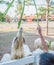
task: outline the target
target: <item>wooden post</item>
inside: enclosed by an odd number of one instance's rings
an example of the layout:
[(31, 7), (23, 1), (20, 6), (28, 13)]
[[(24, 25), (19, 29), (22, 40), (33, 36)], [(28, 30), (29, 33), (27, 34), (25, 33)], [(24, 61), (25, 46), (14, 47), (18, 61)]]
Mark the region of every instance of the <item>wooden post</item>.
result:
[(46, 0), (46, 23), (47, 27), (46, 25), (47, 29), (47, 32), (46, 32), (48, 36), (48, 23), (49, 11), (49, 1), (51, 0)]

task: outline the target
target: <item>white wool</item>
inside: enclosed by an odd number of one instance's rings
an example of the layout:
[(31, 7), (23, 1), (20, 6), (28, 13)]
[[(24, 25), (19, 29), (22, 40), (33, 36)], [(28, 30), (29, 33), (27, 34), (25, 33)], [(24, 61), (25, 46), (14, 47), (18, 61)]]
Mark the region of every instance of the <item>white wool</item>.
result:
[[(32, 54), (29, 47), (27, 46), (29, 45), (24, 44), (23, 45), (24, 57), (27, 56), (31, 55)], [(19, 50), (15, 50), (13, 47), (12, 50), (12, 55), (19, 52), (17, 51)]]
[[(37, 47), (37, 46), (41, 47), (42, 45), (41, 39), (39, 38), (38, 37), (35, 41), (34, 46)], [(48, 40), (45, 40), (45, 41), (48, 46)]]
[(38, 37), (35, 41), (35, 45), (38, 44), (40, 45), (41, 43), (41, 39), (39, 38)]
[(27, 46), (29, 45), (23, 44), (23, 46), (24, 56), (28, 56), (32, 54), (29, 47)]
[(12, 60), (11, 59), (11, 58), (10, 54), (4, 54), (3, 58), (2, 56), (1, 62), (4, 62)]

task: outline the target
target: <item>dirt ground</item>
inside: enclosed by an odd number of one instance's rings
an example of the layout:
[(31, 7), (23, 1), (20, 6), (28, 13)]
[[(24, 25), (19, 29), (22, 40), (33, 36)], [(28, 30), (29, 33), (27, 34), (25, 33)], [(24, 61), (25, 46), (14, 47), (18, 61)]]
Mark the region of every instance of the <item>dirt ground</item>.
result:
[[(7, 32), (3, 33), (4, 32), (0, 33), (0, 60), (5, 53), (10, 53), (11, 51), (11, 47), (12, 41), (17, 32)], [(30, 48), (32, 52), (34, 49), (34, 40), (39, 37), (39, 36), (35, 34), (29, 33), (24, 32), (26, 41), (26, 45), (27, 43)], [(52, 40), (50, 41), (54, 40), (54, 39), (49, 37), (44, 37), (48, 40)]]
[[(5, 53), (10, 53), (11, 51), (11, 47), (12, 41), (17, 32), (17, 26), (14, 22), (14, 24), (9, 23), (11, 24), (5, 23), (6, 25), (2, 24), (2, 26), (0, 23), (0, 60)], [(30, 22), (28, 27), (28, 23), (25, 24), (27, 25), (23, 25), (24, 29), (25, 38), (26, 40), (26, 45), (27, 43), (30, 48), (32, 52), (34, 49), (34, 42), (36, 38), (39, 38), (39, 36), (40, 35), (36, 34), (36, 30), (37, 24), (36, 23), (32, 24), (34, 23), (30, 24)], [(43, 26), (41, 25), (43, 28), (44, 33), (43, 31), (45, 38), (48, 40), (54, 41), (54, 37), (46, 36), (45, 36), (46, 32), (45, 29), (46, 29), (44, 25)], [(44, 24), (44, 23), (43, 22), (43, 24)], [(7, 24), (8, 24), (9, 25), (7, 25)], [(53, 24), (53, 26), (54, 26), (54, 25)], [(29, 28), (29, 29), (28, 30), (28, 28)], [(53, 27), (53, 29), (54, 29), (54, 28)], [(29, 31), (29, 32), (28, 33), (28, 31)]]

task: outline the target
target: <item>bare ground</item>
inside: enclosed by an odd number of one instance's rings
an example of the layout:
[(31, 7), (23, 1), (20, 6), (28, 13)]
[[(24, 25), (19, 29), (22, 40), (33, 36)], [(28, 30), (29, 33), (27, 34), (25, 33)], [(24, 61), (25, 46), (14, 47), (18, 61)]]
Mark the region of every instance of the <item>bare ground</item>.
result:
[[(18, 32), (0, 32), (0, 60), (5, 53), (10, 53), (11, 51), (11, 45), (13, 38), (16, 34)], [(28, 33), (24, 32), (25, 33), (26, 45), (27, 43), (30, 48), (32, 52), (34, 50), (34, 46), (33, 43), (34, 45), (34, 40), (39, 37), (37, 34), (32, 33)], [(47, 39), (52, 41), (53, 39), (54, 41), (54, 39), (49, 37), (44, 37)]]
[[(2, 24), (0, 24), (0, 60), (5, 53), (10, 53), (11, 52), (11, 44), (12, 44), (12, 41), (17, 32), (17, 23), (10, 23), (9, 25), (8, 23), (2, 23)], [(37, 28), (37, 23), (36, 22), (34, 23), (33, 21), (32, 23), (24, 23), (22, 24), (24, 31), (29, 31), (30, 33), (27, 32), (24, 32), (25, 33), (26, 44), (28, 44), (29, 47), (30, 47), (31, 51), (33, 51), (34, 50), (34, 40), (39, 37), (39, 35), (35, 33), (37, 33), (36, 28)], [(43, 29), (43, 34), (44, 34), (44, 37), (46, 33), (46, 23), (44, 22), (44, 23), (40, 23), (41, 26), (43, 27), (42, 29)], [(53, 32), (54, 33), (54, 22), (51, 22), (49, 23), (49, 27), (53, 27), (52, 29), (50, 29), (50, 32)], [(47, 36), (45, 37), (48, 40), (54, 41), (54, 36), (53, 37)], [(12, 31), (12, 32), (9, 32), (9, 31)], [(4, 25), (4, 24), (6, 24)], [(4, 32), (4, 31), (6, 31)], [(31, 33), (31, 32), (33, 32)], [(15, 31), (15, 32), (14, 31)]]

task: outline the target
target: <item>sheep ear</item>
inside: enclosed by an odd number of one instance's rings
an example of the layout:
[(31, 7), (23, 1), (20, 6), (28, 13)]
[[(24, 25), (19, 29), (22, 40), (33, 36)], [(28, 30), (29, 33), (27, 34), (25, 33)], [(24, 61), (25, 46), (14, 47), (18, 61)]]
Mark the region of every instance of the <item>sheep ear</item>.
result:
[(25, 38), (23, 36), (23, 41), (25, 44)]

